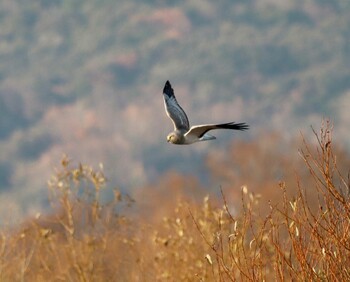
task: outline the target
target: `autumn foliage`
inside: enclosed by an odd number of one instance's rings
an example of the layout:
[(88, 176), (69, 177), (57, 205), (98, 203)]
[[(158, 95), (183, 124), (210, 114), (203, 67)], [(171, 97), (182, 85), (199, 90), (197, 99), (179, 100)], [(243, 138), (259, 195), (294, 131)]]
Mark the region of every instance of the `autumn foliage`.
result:
[(261, 142), (235, 143), (224, 153), (218, 151), (209, 154), (207, 162), (214, 184), (211, 190), (194, 177), (183, 176), (176, 173), (169, 173), (156, 183), (140, 190), (132, 197), (109, 188), (102, 167), (95, 169), (83, 164), (76, 165), (66, 157), (62, 159), (61, 165), (49, 182), (51, 214), (38, 216), (15, 228), (2, 230), (0, 245), (0, 277), (2, 281), (16, 280), (39, 281), (250, 281), (329, 281), (350, 281), (348, 266), (350, 262), (350, 194), (348, 173), (349, 159), (346, 154), (333, 145), (331, 125), (326, 121), (319, 132), (314, 131), (315, 143), (302, 139), (299, 151), (290, 146), (288, 151), (280, 145), (281, 140), (277, 135), (261, 138)]

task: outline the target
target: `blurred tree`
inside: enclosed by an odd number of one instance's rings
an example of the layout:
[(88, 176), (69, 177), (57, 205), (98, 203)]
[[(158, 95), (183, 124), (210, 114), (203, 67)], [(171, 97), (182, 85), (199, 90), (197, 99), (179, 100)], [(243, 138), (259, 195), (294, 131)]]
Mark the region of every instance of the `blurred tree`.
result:
[(19, 93), (11, 90), (0, 90), (0, 139), (4, 139), (10, 135), (14, 131), (17, 129), (26, 127), (28, 125), (28, 121), (25, 116), (23, 105), (23, 100)]

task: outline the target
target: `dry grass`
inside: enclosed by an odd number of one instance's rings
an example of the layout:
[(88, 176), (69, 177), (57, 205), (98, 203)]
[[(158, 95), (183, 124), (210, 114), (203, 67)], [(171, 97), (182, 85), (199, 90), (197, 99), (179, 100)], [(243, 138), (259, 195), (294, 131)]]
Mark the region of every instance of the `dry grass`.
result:
[[(207, 196), (200, 202), (188, 200), (185, 189), (175, 190), (180, 201), (174, 201), (174, 191), (169, 183), (168, 198), (153, 199), (153, 208), (145, 211), (132, 208), (137, 205), (127, 196), (115, 191), (113, 200), (104, 203), (100, 198), (101, 190), (106, 188), (106, 179), (101, 169), (96, 170), (84, 165), (73, 166), (67, 158), (62, 159), (61, 167), (50, 180), (50, 201), (53, 207), (51, 215), (37, 217), (14, 229), (2, 231), (0, 243), (0, 281), (198, 281), (350, 281), (350, 224), (349, 177), (340, 171), (349, 167), (340, 167), (334, 152), (330, 124), (326, 121), (319, 134), (315, 132), (317, 144), (311, 146), (304, 140), (300, 155), (313, 181), (296, 178), (296, 185), (292, 187), (281, 181), (274, 189), (280, 202), (267, 201), (262, 195), (250, 192), (246, 186), (241, 187), (240, 209), (234, 213), (225, 189), (217, 199)], [(175, 181), (172, 177), (172, 183), (203, 189), (194, 181)], [(269, 210), (261, 208), (263, 202), (269, 204)], [(295, 194), (287, 193), (291, 188)]]

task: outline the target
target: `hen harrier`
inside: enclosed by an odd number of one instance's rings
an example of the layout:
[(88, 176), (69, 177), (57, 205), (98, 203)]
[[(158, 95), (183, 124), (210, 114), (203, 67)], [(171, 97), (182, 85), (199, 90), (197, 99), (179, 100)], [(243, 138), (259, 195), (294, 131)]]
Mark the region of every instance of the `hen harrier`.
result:
[(196, 142), (216, 139), (216, 137), (209, 134), (207, 132), (214, 129), (223, 129), (242, 130), (246, 130), (250, 127), (245, 123), (236, 123), (232, 122), (220, 124), (212, 124), (198, 125), (190, 127), (188, 119), (186, 114), (177, 101), (174, 94), (174, 91), (169, 81), (167, 81), (164, 87), (163, 91), (164, 103), (166, 112), (169, 117), (172, 121), (174, 125), (174, 131), (170, 133), (167, 137), (167, 141), (174, 144), (191, 144)]

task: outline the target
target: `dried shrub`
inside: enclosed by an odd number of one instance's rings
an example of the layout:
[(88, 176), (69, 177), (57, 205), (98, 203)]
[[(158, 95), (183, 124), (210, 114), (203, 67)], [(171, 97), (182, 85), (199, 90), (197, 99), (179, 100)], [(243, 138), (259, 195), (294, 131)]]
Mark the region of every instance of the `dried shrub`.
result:
[[(136, 204), (130, 197), (115, 190), (109, 190), (115, 195), (111, 201), (103, 201), (101, 191), (107, 189), (106, 180), (101, 166), (98, 170), (86, 165), (74, 165), (65, 157), (49, 182), (50, 200), (53, 212), (48, 215), (40, 215), (11, 230), (2, 229), (0, 240), (0, 281), (20, 280), (39, 281), (207, 281), (319, 281), (350, 281), (348, 266), (350, 262), (350, 216), (349, 159), (345, 153), (337, 155), (338, 149), (333, 148), (331, 123), (325, 121), (319, 133), (315, 132), (316, 144), (310, 145), (304, 138), (302, 148), (299, 152), (309, 176), (303, 171), (301, 175), (294, 171), (295, 181), (263, 181), (264, 185), (273, 185), (275, 197), (270, 197), (271, 192), (258, 194), (254, 182), (242, 186), (239, 194), (231, 194), (232, 186), (221, 189), (221, 195), (202, 196), (205, 190), (196, 179), (171, 173), (154, 186), (153, 193), (140, 193)], [(216, 162), (222, 170), (225, 166), (216, 158)], [(228, 195), (239, 195), (239, 207), (237, 200)], [(230, 175), (229, 170), (220, 175)], [(260, 175), (266, 167), (262, 166)], [(248, 146), (243, 152), (249, 152)]]

